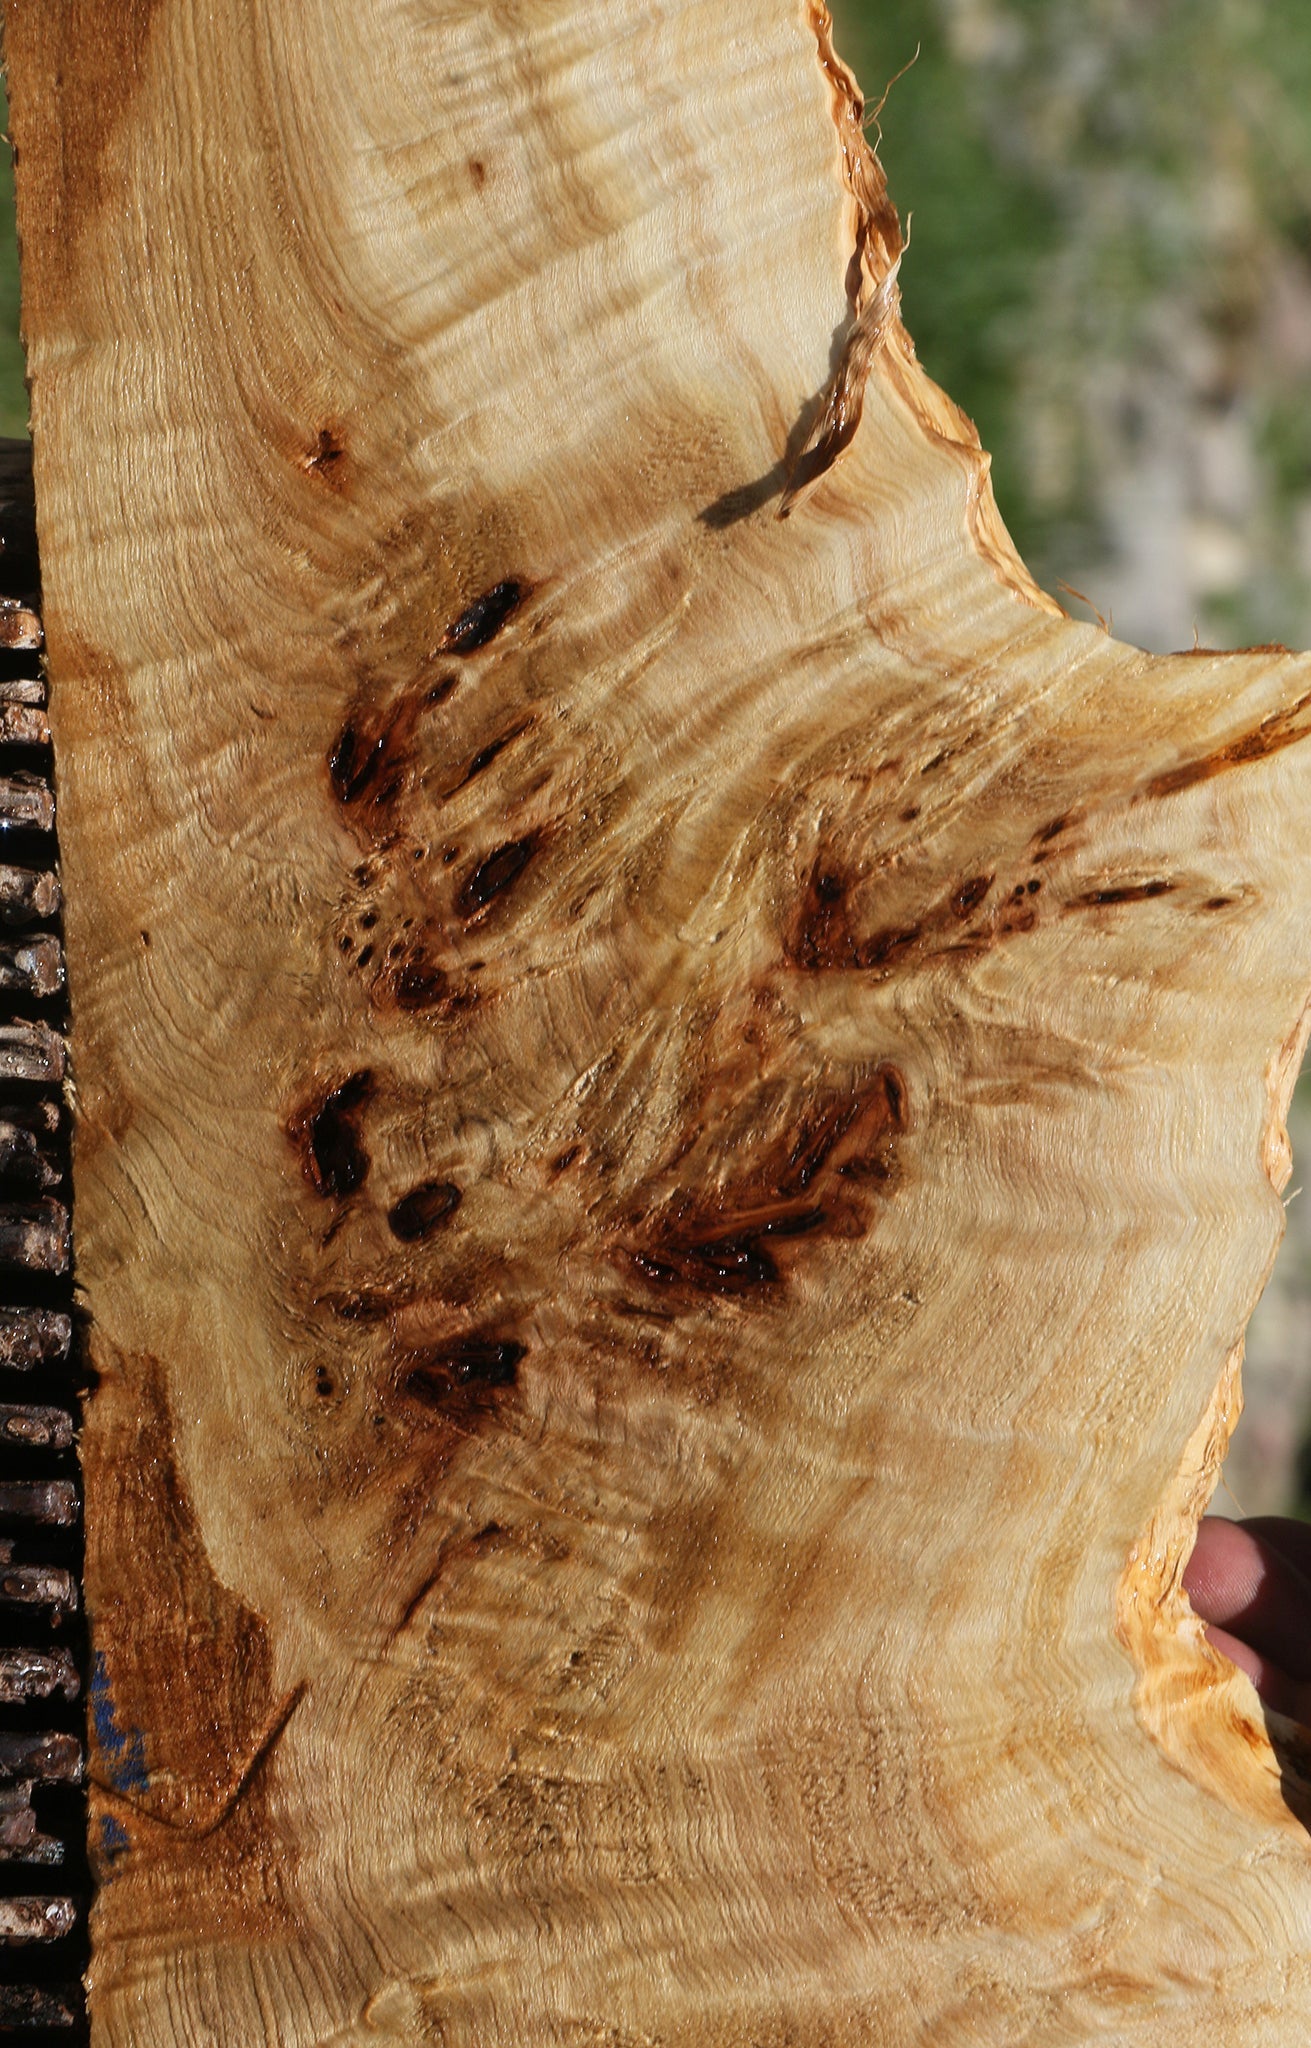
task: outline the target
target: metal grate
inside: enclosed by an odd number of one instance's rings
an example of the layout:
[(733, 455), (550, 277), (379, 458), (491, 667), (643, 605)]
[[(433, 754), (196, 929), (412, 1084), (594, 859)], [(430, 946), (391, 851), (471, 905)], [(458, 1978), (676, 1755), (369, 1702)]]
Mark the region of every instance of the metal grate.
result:
[(80, 1593), (82, 1551), (81, 1494), (76, 1441), (79, 1384), (71, 1271), (68, 1113), (64, 1094), (67, 1020), (52, 763), (43, 672), (29, 444), (0, 441), (0, 2034), (30, 2043), (86, 2041), (83, 1977), (88, 1958), (84, 1682), (87, 1661)]

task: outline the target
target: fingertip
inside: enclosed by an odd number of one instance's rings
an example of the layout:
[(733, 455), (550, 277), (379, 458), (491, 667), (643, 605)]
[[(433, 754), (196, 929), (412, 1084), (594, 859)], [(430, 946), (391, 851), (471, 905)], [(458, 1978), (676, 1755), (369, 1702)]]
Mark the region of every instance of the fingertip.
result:
[(1205, 1639), (1210, 1647), (1244, 1673), (1259, 1692), (1267, 1679), (1267, 1668), (1265, 1660), (1247, 1644), (1218, 1626), (1208, 1625), (1204, 1630)]
[(1183, 1575), (1183, 1587), (1199, 1616), (1206, 1622), (1223, 1625), (1248, 1611), (1259, 1594), (1266, 1574), (1266, 1562), (1260, 1543), (1240, 1524), (1218, 1517), (1205, 1517), (1199, 1525), (1196, 1543)]

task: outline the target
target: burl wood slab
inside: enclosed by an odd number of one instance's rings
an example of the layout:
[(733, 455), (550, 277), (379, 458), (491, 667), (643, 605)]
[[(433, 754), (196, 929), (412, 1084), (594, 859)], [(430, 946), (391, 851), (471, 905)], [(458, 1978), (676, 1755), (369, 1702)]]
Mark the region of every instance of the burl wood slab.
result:
[(1282, 1122), (1311, 990), (1311, 664), (1278, 650), (1151, 659), (1061, 615), (1013, 555), (972, 427), (922, 373), (897, 313), (902, 234), (818, 0), (8, 0), (8, 39), (74, 1023), (77, 1263), (95, 1375), (85, 1434), (95, 1746), (92, 2011), (97, 2048), (830, 2048), (1285, 2047), (1311, 2037), (1311, 1872), (1297, 1731), (1266, 1727), (1249, 1684), (1204, 1647), (1178, 1578), (1233, 1420), (1241, 1334), (1281, 1234)]

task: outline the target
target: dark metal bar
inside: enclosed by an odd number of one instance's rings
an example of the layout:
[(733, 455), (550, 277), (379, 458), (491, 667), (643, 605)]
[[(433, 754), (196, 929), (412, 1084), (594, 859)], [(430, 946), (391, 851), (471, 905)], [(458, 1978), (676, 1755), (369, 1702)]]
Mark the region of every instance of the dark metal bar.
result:
[(0, 1944), (22, 1942), (58, 1940), (72, 1932), (77, 1920), (77, 1904), (68, 1897), (16, 1897), (0, 1899)]
[(0, 866), (0, 921), (10, 925), (18, 925), (53, 917), (58, 911), (62, 901), (58, 878), (53, 872), (14, 866)]
[(44, 1651), (20, 1649), (0, 1652), (0, 1705), (14, 1705), (61, 1695), (67, 1702), (76, 1699), (81, 1691), (80, 1677), (71, 1654), (67, 1649)]
[(43, 707), (0, 703), (0, 741), (9, 744), (43, 747), (50, 744), (50, 730), (48, 716)]
[(0, 1267), (61, 1276), (70, 1269), (71, 1251), (68, 1212), (62, 1205), (49, 1199), (30, 1204), (0, 1206)]
[(29, 1481), (0, 1480), (0, 1521), (16, 1520), (57, 1527), (71, 1527), (76, 1522), (80, 1507), (78, 1490), (74, 1481), (58, 1478)]
[(0, 1404), (0, 1444), (20, 1449), (63, 1450), (70, 1448), (74, 1440), (74, 1425), (71, 1413), (57, 1407), (8, 1404)]
[(76, 1987), (47, 1988), (38, 1986), (0, 1986), (0, 2028), (12, 2032), (46, 2029), (73, 2029), (80, 2024), (82, 2001), (81, 1991)]
[[(61, 993), (65, 984), (65, 965), (62, 945), (56, 935), (41, 933), (20, 940), (0, 939), (0, 991), (10, 991), (40, 998), (55, 996)], [(0, 739), (4, 738), (3, 721), (0, 717)]]
[(43, 777), (29, 773), (16, 773), (9, 775), (0, 775), (0, 831), (23, 829), (49, 832), (53, 830), (55, 821), (55, 802), (53, 792)]
[(76, 1784), (81, 1782), (83, 1763), (82, 1745), (77, 1737), (68, 1733), (50, 1732), (12, 1734), (0, 1732), (0, 1783), (15, 1781)]
[(0, 1862), (13, 1862), (57, 1868), (65, 1862), (64, 1845), (58, 1838), (41, 1832), (31, 1800), (32, 1784), (28, 1780), (0, 1785)]
[[(10, 1275), (11, 1301), (0, 1308), (0, 1374), (32, 1373), (39, 1400), (0, 1402), (0, 1528), (0, 1603), (8, 1633), (25, 1639), (0, 1650), (0, 1925), (0, 2034), (86, 2043), (86, 1995), (77, 1980), (88, 1960), (84, 1894), (88, 1886), (83, 1778), (79, 1499), (72, 1344), (70, 1220), (66, 1203), (52, 1198), (64, 1184), (65, 964), (59, 935), (44, 929), (61, 911), (53, 779), (46, 771), (50, 728), (38, 650), (42, 645), (30, 444), (0, 439), (0, 664), (26, 672), (0, 676), (0, 744), (13, 748), (0, 775), (0, 842), (13, 848), (0, 867), (0, 988), (0, 1184), (11, 1199), (0, 1205), (0, 1275)], [(62, 1871), (60, 1896), (4, 1896), (23, 1867)], [(14, 648), (32, 649), (31, 660), (13, 661)], [(47, 1725), (32, 1730), (35, 1712)]]
[(36, 650), (44, 644), (40, 619), (34, 610), (16, 600), (0, 596), (0, 649), (7, 651)]
[(0, 1539), (0, 1606), (48, 1608), (56, 1615), (76, 1612), (80, 1603), (77, 1582), (66, 1568), (37, 1564), (17, 1564), (12, 1561), (13, 1544)]
[(63, 1037), (42, 1020), (19, 1019), (0, 1024), (0, 1085), (9, 1082), (35, 1082), (47, 1085), (58, 1085), (65, 1077), (66, 1055)]
[(49, 1147), (41, 1143), (37, 1134), (17, 1123), (0, 1119), (0, 1182), (12, 1191), (15, 1187), (25, 1193), (44, 1193), (56, 1187), (63, 1177), (62, 1166)]
[(0, 1309), (0, 1365), (24, 1370), (40, 1365), (62, 1364), (68, 1357), (71, 1340), (71, 1317), (66, 1313), (39, 1308), (25, 1309)]

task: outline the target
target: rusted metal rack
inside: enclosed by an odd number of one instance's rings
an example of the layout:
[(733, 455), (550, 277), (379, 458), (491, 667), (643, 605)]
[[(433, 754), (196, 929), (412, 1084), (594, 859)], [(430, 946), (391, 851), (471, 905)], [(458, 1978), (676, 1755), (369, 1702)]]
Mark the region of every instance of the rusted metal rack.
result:
[(77, 1441), (79, 1376), (72, 1278), (66, 1052), (67, 1012), (53, 770), (44, 680), (30, 450), (26, 442), (0, 442), (0, 2033), (31, 2041), (84, 2041), (89, 1879), (86, 1849), (85, 1738), (86, 1650), (81, 1600), (82, 1526)]

